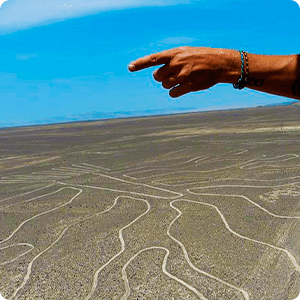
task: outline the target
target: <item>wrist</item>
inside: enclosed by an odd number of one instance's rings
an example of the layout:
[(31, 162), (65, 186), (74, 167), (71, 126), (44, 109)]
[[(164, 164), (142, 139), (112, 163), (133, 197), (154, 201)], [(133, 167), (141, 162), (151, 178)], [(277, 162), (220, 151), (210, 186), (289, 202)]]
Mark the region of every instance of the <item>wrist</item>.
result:
[(225, 49), (220, 49), (221, 63), (221, 69), (219, 81), (221, 83), (237, 83), (239, 79), (241, 76), (241, 56), (239, 52), (240, 51), (235, 50)]

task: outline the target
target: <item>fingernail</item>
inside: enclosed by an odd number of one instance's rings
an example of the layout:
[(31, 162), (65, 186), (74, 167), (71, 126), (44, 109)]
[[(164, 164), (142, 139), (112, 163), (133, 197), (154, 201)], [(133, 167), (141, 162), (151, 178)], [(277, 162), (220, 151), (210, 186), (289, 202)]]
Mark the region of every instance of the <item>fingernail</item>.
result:
[(129, 68), (130, 71), (135, 71), (135, 65), (133, 64), (129, 64), (128, 68)]

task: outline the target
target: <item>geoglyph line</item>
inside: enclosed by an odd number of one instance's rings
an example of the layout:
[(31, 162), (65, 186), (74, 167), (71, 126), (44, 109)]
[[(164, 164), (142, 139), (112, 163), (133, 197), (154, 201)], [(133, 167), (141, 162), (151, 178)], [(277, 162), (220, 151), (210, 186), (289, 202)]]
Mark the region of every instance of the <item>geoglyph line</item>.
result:
[(34, 246), (30, 244), (26, 243), (15, 243), (17, 244), (13, 244), (5, 247), (0, 248), (0, 250), (1, 250), (14, 247), (15, 246), (27, 246), (31, 248), (27, 251), (19, 255), (13, 259), (10, 260), (2, 263), (0, 263), (0, 265), (5, 265), (12, 262), (16, 261), (17, 259), (25, 255), (30, 252), (34, 249)]
[[(31, 272), (33, 262), (40, 256), (43, 254), (56, 244), (71, 227), (76, 225), (85, 221), (101, 214), (103, 214), (109, 211), (116, 205), (118, 200), (121, 197), (125, 197), (126, 199), (126, 196), (117, 196), (119, 197), (115, 198), (113, 205), (103, 211), (102, 211), (91, 216), (87, 217), (82, 220), (78, 221), (67, 226), (61, 233), (54, 243), (53, 243), (43, 251), (40, 253), (35, 257), (33, 259), (29, 264), (27, 269), (27, 273), (24, 279), (22, 284), (20, 286), (9, 299), (12, 299), (24, 286), (29, 279)], [(21, 255), (24, 255), (29, 252), (28, 250), (28, 252), (27, 252)], [(75, 197), (80, 194), (78, 193)], [(11, 246), (6, 246), (8, 247), (3, 247), (6, 248)], [(32, 246), (33, 248), (35, 247), (33, 246)], [(31, 248), (30, 252), (32, 250)], [(130, 198), (132, 197), (127, 197)]]
[[(99, 167), (98, 169), (94, 167), (83, 166), (76, 164), (72, 164), (72, 168), (75, 169), (79, 170), (80, 171), (86, 171), (90, 173), (91, 172), (100, 171), (100, 169)], [(102, 172), (104, 170), (102, 169), (101, 169)]]
[(41, 216), (54, 211), (71, 203), (82, 191), (83, 190), (71, 187), (67, 187), (66, 189), (68, 188), (70, 189), (79, 190), (79, 193), (78, 193), (69, 201), (64, 204), (63, 204), (52, 209), (38, 214), (24, 221), (12, 232), (10, 236), (9, 236), (5, 239), (1, 241), (0, 240), (0, 244), (5, 242), (12, 238), (15, 233), (25, 224), (34, 219)]
[(31, 273), (32, 267), (33, 262), (44, 253), (47, 251), (56, 244), (68, 229), (71, 226), (69, 225), (64, 229), (56, 240), (48, 247), (41, 252), (36, 256), (33, 259), (29, 264), (27, 268), (27, 272), (24, 278), (22, 283), (14, 292), (8, 299), (9, 300), (13, 300), (13, 299), (17, 294), (25, 285), (29, 279)]
[(130, 294), (130, 289), (129, 282), (127, 276), (126, 269), (129, 264), (140, 254), (145, 251), (147, 251), (153, 249), (161, 249), (166, 251), (167, 252), (164, 258), (162, 266), (162, 270), (164, 274), (165, 274), (172, 279), (178, 282), (184, 286), (195, 294), (202, 300), (209, 300), (203, 296), (199, 291), (192, 286), (177, 277), (170, 274), (166, 269), (167, 260), (170, 253), (170, 252), (167, 248), (163, 247), (159, 247), (155, 246), (156, 247), (150, 247), (143, 249), (138, 252), (128, 260), (122, 269), (122, 275), (125, 285), (125, 293), (121, 298), (120, 300), (126, 300)]
[[(186, 164), (192, 162), (196, 160), (195, 164), (196, 164), (201, 161), (205, 160), (208, 157), (200, 157), (200, 156), (189, 160), (188, 161), (179, 163), (164, 167), (155, 167), (155, 166), (150, 169), (145, 170), (141, 171), (133, 172), (126, 174), (122, 175), (125, 177), (135, 180), (139, 179), (139, 178), (131, 176), (129, 175), (132, 174), (139, 174), (146, 173), (152, 171), (160, 171), (166, 170), (164, 171), (169, 171), (169, 169), (174, 167), (177, 166)], [(142, 177), (141, 179), (145, 179), (149, 177)], [(197, 159), (201, 158), (202, 159), (198, 160)], [(194, 165), (193, 165), (190, 167), (194, 167)]]
[[(98, 187), (94, 186), (84, 185), (76, 184), (76, 186), (81, 187), (89, 188), (93, 189), (109, 191), (116, 192), (120, 193), (129, 194), (135, 195), (148, 197), (160, 199), (176, 199), (182, 196), (184, 194), (177, 195), (179, 196), (169, 198), (165, 197), (158, 196), (145, 194), (136, 192), (131, 192), (124, 190), (119, 190), (107, 188)], [(58, 182), (56, 183), (64, 185), (69, 185), (68, 183)]]
[[(277, 218), (288, 219), (300, 219), (300, 216), (288, 216), (278, 215), (271, 212), (266, 209), (255, 202), (251, 200), (247, 197), (243, 195), (238, 195), (234, 194), (230, 195), (231, 194), (207, 193), (195, 193), (190, 191), (190, 189), (187, 189), (187, 191), (191, 194), (196, 195), (200, 195), (228, 197), (237, 197), (242, 198), (246, 200), (257, 207), (265, 212), (270, 215)], [(229, 184), (229, 186), (223, 185), (219, 185), (221, 186), (211, 186), (199, 188), (193, 188), (196, 189), (202, 189), (220, 187), (231, 187)], [(259, 188), (266, 188), (266, 186), (259, 187), (255, 186), (241, 186), (235, 185), (237, 186), (232, 185), (232, 187), (242, 187)], [(269, 186), (268, 187), (268, 188), (285, 186), (288, 185), (292, 185), (290, 184), (283, 184), (285, 185)], [(295, 182), (298, 183), (300, 182)]]
[(300, 267), (295, 258), (289, 251), (283, 248), (272, 245), (268, 243), (249, 238), (238, 233), (231, 229), (224, 216), (221, 212), (217, 206), (203, 202), (184, 199), (178, 199), (171, 202), (171, 206), (177, 210), (177, 211), (182, 213), (179, 209), (175, 208), (172, 204), (177, 201), (182, 201), (200, 204), (203, 205), (213, 207), (217, 211), (226, 227), (231, 233), (243, 239), (248, 240), (252, 242), (267, 246), (271, 248), (285, 253), (289, 258), (291, 262), (294, 266), (296, 270), (300, 273)]
[[(11, 205), (6, 205), (5, 208), (6, 208), (17, 205), (23, 203), (31, 202), (31, 201), (45, 197), (52, 195), (59, 192), (64, 189), (67, 189), (65, 188), (61, 188), (53, 192), (46, 194), (45, 194), (38, 196), (35, 197), (27, 200), (16, 203), (10, 204)], [(1, 212), (1, 207), (0, 210)]]
[[(197, 203), (201, 203), (203, 202), (199, 202), (182, 199), (176, 199), (178, 200), (173, 200), (170, 204), (170, 206), (178, 212), (178, 215), (173, 219), (168, 228), (167, 231), (168, 236), (177, 243), (179, 244), (184, 254), (184, 256), (187, 262), (192, 269), (217, 281), (229, 287), (242, 293), (244, 297), (245, 300), (250, 300), (249, 295), (244, 289), (240, 288), (229, 283), (219, 278), (199, 269), (190, 261), (188, 254), (184, 245), (178, 240), (170, 234), (170, 229), (172, 226), (176, 221), (182, 214), (182, 213), (179, 209), (174, 206), (173, 205), (174, 202), (179, 201), (193, 202)], [(215, 206), (204, 203), (203, 204), (214, 207), (218, 210)], [(225, 223), (226, 221), (224, 217)]]
[(20, 194), (13, 196), (0, 200), (0, 202), (3, 202), (10, 199), (22, 196), (35, 192), (45, 189), (54, 185), (56, 183), (55, 182), (51, 183), (51, 184), (41, 188), (35, 189), (35, 190)]
[(270, 158), (258, 159), (256, 160), (251, 163), (247, 164), (245, 164), (240, 168), (244, 168), (249, 166), (249, 165), (261, 163), (269, 163), (278, 162), (274, 160), (276, 159), (288, 156), (293, 156), (286, 159), (280, 160), (279, 162), (284, 162), (293, 159), (298, 158), (300, 157), (296, 154), (284, 154), (286, 155), (282, 155), (275, 157)]
[(60, 168), (52, 168), (52, 171), (57, 171), (63, 174), (64, 173), (72, 174), (76, 174), (78, 175), (86, 173), (86, 174), (89, 173), (91, 173), (86, 171), (76, 169), (66, 168), (62, 167)]
[[(153, 186), (151, 186), (147, 184), (132, 182), (125, 180), (114, 177), (108, 175), (96, 173), (93, 173), (93, 174), (107, 178), (118, 181), (134, 185), (142, 186), (147, 187), (151, 189), (159, 190), (162, 191), (177, 195), (177, 197), (181, 197), (183, 194), (176, 192), (161, 188)], [(171, 199), (173, 198), (157, 196), (157, 198), (167, 199)], [(137, 193), (137, 194), (144, 195), (146, 194)], [(154, 197), (153, 195), (152, 197)]]
[(131, 222), (119, 230), (119, 237), (121, 244), (121, 250), (106, 263), (99, 268), (95, 273), (93, 278), (93, 282), (91, 290), (87, 297), (84, 299), (86, 300), (90, 299), (94, 293), (96, 289), (97, 285), (98, 277), (99, 273), (114, 260), (124, 252), (125, 248), (125, 243), (122, 235), (122, 231), (130, 226), (145, 215), (150, 211), (150, 205), (148, 201), (143, 199), (134, 198), (129, 196), (122, 196), (124, 197), (140, 201), (144, 201), (147, 205), (147, 210), (142, 214), (136, 218)]
[[(296, 176), (292, 177), (283, 178), (273, 179), (268, 179), (270, 180), (264, 179), (257, 179), (237, 178), (231, 178), (229, 177), (225, 179), (214, 179), (203, 181), (196, 181), (185, 183), (177, 183), (179, 184), (171, 183), (173, 184), (164, 183), (160, 182), (161, 179), (151, 181), (151, 183), (167, 186), (171, 187), (174, 186), (174, 187), (188, 185), (196, 184), (209, 183), (227, 181), (238, 181), (257, 182), (271, 182), (282, 181), (286, 180), (299, 179), (300, 177), (300, 176)], [(195, 180), (199, 177), (190, 177), (186, 180)], [(191, 188), (194, 189), (196, 188)]]
[(236, 156), (242, 154), (246, 152), (248, 152), (248, 150), (246, 150), (233, 154), (233, 156)]
[(109, 171), (111, 171), (111, 169), (99, 166), (97, 166), (90, 164), (84, 163), (80, 163), (83, 165), (93, 167), (97, 169), (103, 169)]

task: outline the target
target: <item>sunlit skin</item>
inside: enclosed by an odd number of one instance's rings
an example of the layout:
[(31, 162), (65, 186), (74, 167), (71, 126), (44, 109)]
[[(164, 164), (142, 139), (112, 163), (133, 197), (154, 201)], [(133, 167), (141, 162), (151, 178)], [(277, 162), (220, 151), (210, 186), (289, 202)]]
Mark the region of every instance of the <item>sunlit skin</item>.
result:
[[(130, 63), (128, 69), (132, 72), (155, 66), (163, 65), (153, 73), (154, 79), (162, 83), (163, 87), (170, 90), (168, 94), (172, 97), (179, 97), (188, 93), (207, 89), (218, 83), (237, 83), (241, 73), (241, 56), (238, 50), (202, 47), (180, 47), (153, 54), (138, 59)], [(279, 95), (300, 100), (300, 55), (261, 55), (248, 53), (249, 73), (249, 82), (245, 87), (272, 94)]]

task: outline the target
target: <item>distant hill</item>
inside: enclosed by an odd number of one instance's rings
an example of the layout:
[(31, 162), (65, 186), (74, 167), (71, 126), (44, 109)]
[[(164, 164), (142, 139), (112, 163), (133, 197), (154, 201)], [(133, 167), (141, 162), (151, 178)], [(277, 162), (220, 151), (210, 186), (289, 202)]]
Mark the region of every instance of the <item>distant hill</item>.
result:
[(84, 121), (90, 121), (102, 119), (111, 119), (122, 118), (143, 116), (164, 115), (180, 113), (189, 112), (194, 112), (198, 110), (195, 108), (169, 108), (165, 109), (146, 110), (126, 111), (121, 111), (102, 113), (104, 112), (93, 112), (69, 116), (54, 117), (50, 118), (37, 120), (30, 122), (22, 122), (4, 123), (0, 123), (0, 128), (9, 127), (14, 127), (36, 125), (55, 124), (60, 123), (64, 123)]
[(283, 106), (287, 106), (296, 104), (300, 103), (299, 101), (295, 100), (291, 100), (287, 101), (280, 103), (269, 104), (261, 106), (256, 106), (259, 107), (270, 107)]
[[(203, 110), (195, 108), (167, 108), (165, 109), (143, 110), (129, 111), (103, 112), (97, 112), (97, 111), (69, 116), (54, 117), (50, 118), (37, 120), (29, 122), (0, 123), (0, 128), (11, 127), (16, 127), (37, 125), (54, 124), (75, 122), (88, 121), (107, 119), (125, 118), (132, 117), (140, 117), (147, 116), (164, 115), (194, 112), (207, 111), (207, 109)], [(286, 106), (300, 104), (300, 102), (296, 100), (291, 100), (280, 103), (270, 104), (256, 107), (267, 107)], [(240, 108), (220, 108), (215, 110), (227, 110), (238, 109)]]

